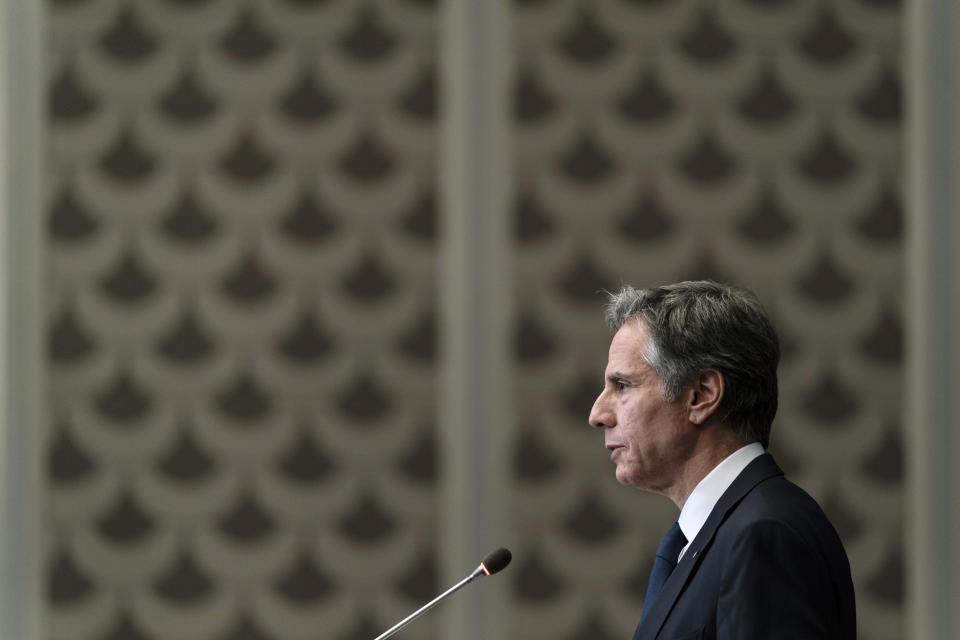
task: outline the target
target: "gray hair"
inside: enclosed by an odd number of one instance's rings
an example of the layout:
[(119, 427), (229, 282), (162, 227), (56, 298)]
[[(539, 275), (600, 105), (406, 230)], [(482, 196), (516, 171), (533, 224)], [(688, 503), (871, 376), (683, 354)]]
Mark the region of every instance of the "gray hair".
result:
[(772, 423), (778, 404), (777, 367), (780, 356), (780, 347), (776, 332), (755, 295), (747, 290), (710, 281), (687, 281), (655, 288), (638, 290), (628, 286), (610, 295), (606, 311), (607, 323), (615, 333), (630, 319), (638, 318), (649, 332), (650, 340), (645, 358), (662, 379), (663, 395), (668, 402), (676, 401), (683, 390), (704, 370), (715, 369), (723, 375), (726, 390), (720, 408), (722, 422), (730, 426), (744, 442), (759, 442), (767, 448)]

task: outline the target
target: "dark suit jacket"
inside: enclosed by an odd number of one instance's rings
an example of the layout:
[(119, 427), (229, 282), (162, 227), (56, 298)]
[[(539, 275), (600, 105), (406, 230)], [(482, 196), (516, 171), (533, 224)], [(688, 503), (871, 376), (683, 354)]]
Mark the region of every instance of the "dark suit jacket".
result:
[(724, 493), (637, 628), (633, 640), (683, 640), (706, 639), (741, 640), (768, 639), (785, 640), (817, 638), (855, 640), (855, 602), (848, 560), (837, 534), (816, 502), (800, 488), (786, 480), (771, 456), (766, 453), (751, 462)]

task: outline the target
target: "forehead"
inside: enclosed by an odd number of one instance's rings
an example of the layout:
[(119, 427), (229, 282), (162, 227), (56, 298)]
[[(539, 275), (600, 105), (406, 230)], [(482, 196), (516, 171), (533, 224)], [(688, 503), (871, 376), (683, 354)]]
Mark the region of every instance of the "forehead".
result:
[(610, 345), (608, 357), (608, 370), (620, 370), (624, 371), (650, 368), (645, 357), (648, 352), (649, 336), (644, 324), (638, 320), (631, 320), (624, 324), (613, 337)]

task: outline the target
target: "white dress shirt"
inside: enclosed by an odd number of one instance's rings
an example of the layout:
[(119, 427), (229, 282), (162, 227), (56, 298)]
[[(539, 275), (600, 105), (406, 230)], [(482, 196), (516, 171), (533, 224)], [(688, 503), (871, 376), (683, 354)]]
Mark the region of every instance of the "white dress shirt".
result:
[(705, 523), (719, 499), (750, 462), (764, 453), (764, 448), (760, 443), (754, 442), (739, 449), (723, 460), (700, 481), (686, 501), (678, 519), (679, 526), (688, 542), (681, 551), (678, 557), (678, 562)]

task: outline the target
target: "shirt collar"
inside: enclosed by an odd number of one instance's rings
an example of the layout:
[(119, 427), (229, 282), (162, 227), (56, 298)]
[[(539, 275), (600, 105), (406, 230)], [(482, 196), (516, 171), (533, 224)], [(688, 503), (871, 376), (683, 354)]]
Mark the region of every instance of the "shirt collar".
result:
[(689, 543), (680, 552), (680, 558), (699, 532), (719, 499), (750, 462), (764, 453), (764, 448), (760, 443), (754, 442), (739, 449), (723, 460), (700, 481), (686, 501), (678, 519), (679, 527)]

